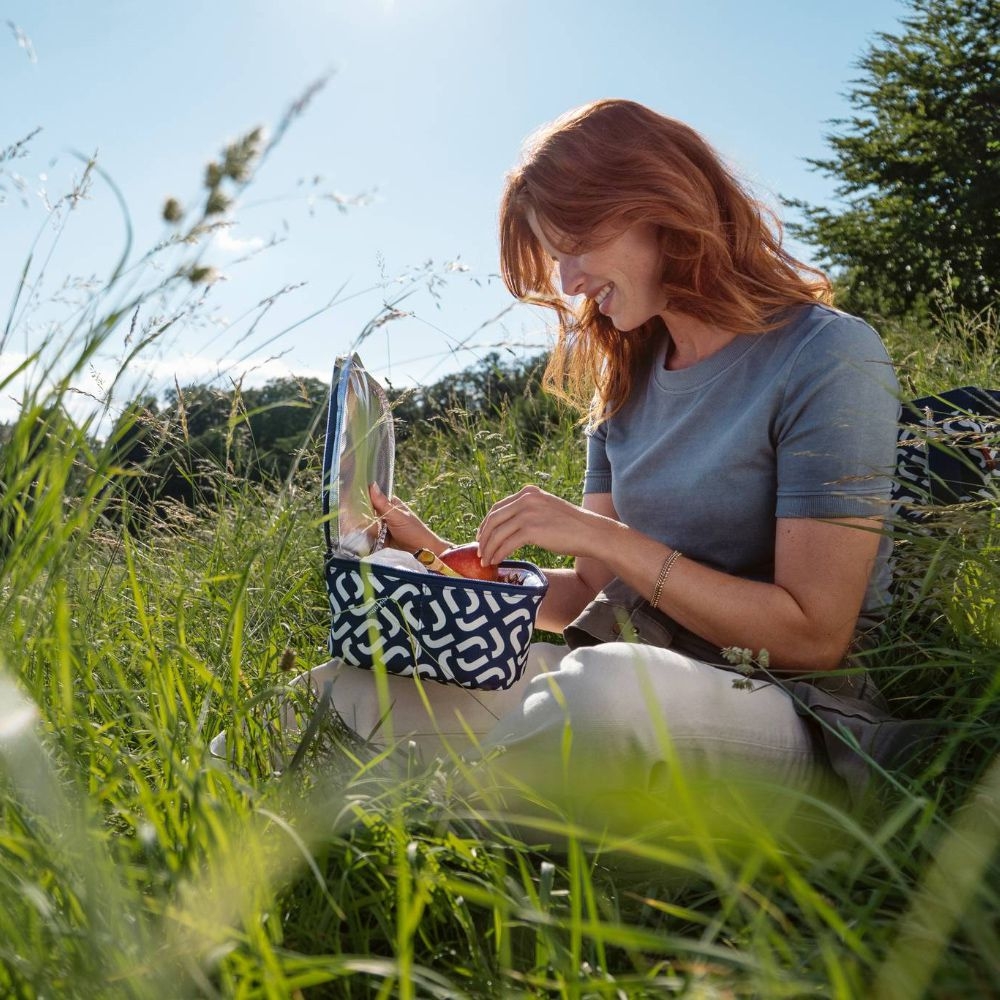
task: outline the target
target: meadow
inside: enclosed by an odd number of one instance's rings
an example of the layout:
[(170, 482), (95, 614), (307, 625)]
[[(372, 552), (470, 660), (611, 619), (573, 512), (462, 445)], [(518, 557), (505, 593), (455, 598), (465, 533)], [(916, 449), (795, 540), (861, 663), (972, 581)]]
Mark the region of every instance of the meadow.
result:
[[(941, 510), (932, 531), (905, 538), (899, 563), (909, 597), (895, 609), (871, 664), (899, 715), (942, 720), (941, 737), (908, 771), (885, 775), (878, 805), (862, 818), (831, 807), (824, 812), (826, 850), (795, 849), (760, 825), (734, 848), (714, 841), (617, 843), (553, 817), (542, 829), (562, 845), (548, 851), (502, 816), (477, 813), (463, 803), (454, 761), (420, 761), (402, 751), (383, 754), (326, 718), (291, 747), (275, 724), (276, 707), (295, 672), (324, 661), (329, 612), (323, 583), (318, 448), (306, 437), (296, 470), (282, 480), (255, 481), (245, 451), (210, 467), (190, 453), (183, 420), (153, 428), (210, 488), (198, 504), (136, 505), (128, 486), (143, 470), (121, 466), (113, 434), (100, 433), (100, 406), (89, 419), (68, 416), (74, 378), (132, 322), (121, 372), (198, 305), (198, 256), (175, 258), (148, 283), (124, 264), (40, 346), (18, 419), (4, 428), (0, 475), (0, 995), (14, 997), (568, 997), (974, 997), (1000, 994), (1000, 877), (995, 859), (1000, 823), (1000, 566), (995, 503)], [(492, 501), (531, 481), (576, 500), (583, 468), (580, 428), (566, 412), (541, 437), (525, 430), (523, 403), (472, 416), (458, 405), (406, 437), (397, 457), (397, 487), (444, 536), (466, 540)], [(909, 395), (965, 384), (1000, 387), (997, 317), (969, 317), (944, 308), (926, 323), (885, 320), (880, 325)], [(209, 758), (208, 743), (222, 729), (230, 730), (231, 768)], [(235, 441), (249, 414), (235, 404), (224, 430)], [(182, 239), (157, 254), (187, 253)]]

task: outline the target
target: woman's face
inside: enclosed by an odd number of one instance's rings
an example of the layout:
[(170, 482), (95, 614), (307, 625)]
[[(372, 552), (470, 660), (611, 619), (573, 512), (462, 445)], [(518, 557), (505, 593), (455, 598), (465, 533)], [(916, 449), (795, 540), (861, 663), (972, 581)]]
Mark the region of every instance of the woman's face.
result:
[(562, 292), (568, 296), (585, 295), (596, 303), (600, 312), (609, 318), (620, 331), (635, 330), (652, 317), (663, 312), (666, 302), (661, 280), (662, 258), (656, 227), (653, 223), (636, 224), (597, 248), (576, 253), (561, 252), (551, 242), (557, 236), (546, 232), (532, 213), (527, 220), (538, 242), (557, 264)]

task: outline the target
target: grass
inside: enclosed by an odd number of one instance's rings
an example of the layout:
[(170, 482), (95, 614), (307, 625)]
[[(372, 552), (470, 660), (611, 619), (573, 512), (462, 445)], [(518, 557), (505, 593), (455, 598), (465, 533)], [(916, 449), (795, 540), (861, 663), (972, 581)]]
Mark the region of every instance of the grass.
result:
[[(916, 540), (904, 573), (922, 599), (899, 608), (877, 657), (885, 687), (900, 713), (945, 719), (944, 737), (910, 774), (893, 775), (878, 810), (863, 822), (829, 806), (823, 820), (839, 841), (836, 851), (797, 850), (763, 823), (750, 824), (737, 851), (709, 837), (616, 839), (552, 813), (520, 818), (472, 807), (457, 767), (417, 761), (404, 752), (379, 753), (326, 718), (294, 761), (273, 720), (292, 673), (325, 659), (326, 614), (316, 460), (287, 483), (252, 486), (238, 467), (215, 470), (211, 502), (199, 509), (165, 506), (151, 519), (129, 505), (112, 446), (98, 434), (99, 413), (83, 424), (65, 416), (73, 375), (86, 367), (96, 347), (149, 296), (174, 295), (173, 316), (191, 307), (191, 262), (181, 261), (145, 290), (131, 271), (124, 299), (118, 275), (65, 330), (61, 369), (25, 392), (20, 418), (4, 431), (0, 480), (0, 995), (15, 997), (732, 997), (981, 997), (1000, 993), (1000, 880), (995, 860), (1000, 810), (996, 518), (990, 511), (947, 510), (940, 531)], [(531, 480), (575, 499), (583, 471), (579, 432), (567, 418), (544, 444), (526, 439), (510, 411), (473, 421), (460, 412), (410, 438), (398, 462), (398, 486), (444, 535), (465, 539), (493, 500)], [(948, 317), (933, 331), (890, 325), (887, 338), (912, 393), (963, 382), (997, 386), (996, 322)], [(213, 764), (207, 742), (228, 727), (234, 768)]]

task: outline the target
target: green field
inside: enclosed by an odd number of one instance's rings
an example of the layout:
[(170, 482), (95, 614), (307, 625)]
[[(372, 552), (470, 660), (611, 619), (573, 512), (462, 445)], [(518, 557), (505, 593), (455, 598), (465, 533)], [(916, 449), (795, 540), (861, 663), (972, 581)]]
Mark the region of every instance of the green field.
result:
[[(532, 827), (472, 809), (460, 790), (461, 760), (419, 761), (402, 750), (380, 754), (327, 718), (292, 747), (275, 725), (276, 708), (295, 672), (324, 661), (329, 612), (324, 589), (318, 438), (305, 429), (259, 448), (260, 418), (293, 410), (321, 417), (321, 400), (286, 385), (285, 400), (230, 389), (207, 431), (186, 402), (212, 393), (180, 393), (172, 407), (126, 406), (116, 379), (86, 415), (73, 385), (115, 338), (122, 382), (145, 354), (164, 348), (175, 326), (196, 322), (207, 271), (198, 248), (224, 209), (211, 200), (225, 177), (241, 184), (252, 133), (219, 161), (203, 215), (134, 264), (128, 247), (112, 277), (73, 302), (55, 303), (23, 392), (14, 373), (0, 377), (0, 393), (19, 396), (20, 416), (0, 430), (0, 997), (296, 997), (831, 997), (940, 998), (1000, 996), (1000, 867), (995, 862), (1000, 822), (1000, 545), (995, 501), (940, 510), (929, 530), (899, 538), (900, 600), (869, 663), (900, 716), (941, 720), (941, 738), (904, 773), (882, 774), (882, 795), (863, 818), (820, 804), (820, 843), (795, 843), (757, 822), (735, 840), (702, 832), (697, 796), (684, 805), (692, 836), (617, 842), (567, 822), (553, 809)], [(531, 481), (571, 500), (578, 500), (584, 456), (579, 425), (526, 388), (469, 401), (471, 378), (442, 383), (431, 420), (414, 419), (413, 400), (402, 399), (396, 487), (444, 537), (467, 541), (492, 502)], [(908, 396), (966, 384), (1000, 387), (1000, 330), (995, 313), (972, 316), (944, 305), (925, 321), (878, 319)], [(41, 286), (38, 261), (27, 261), (0, 343), (28, 339), (18, 327)], [(210, 760), (207, 744), (222, 729), (230, 730), (231, 769)], [(140, 461), (129, 449), (137, 435), (156, 446)], [(167, 498), (165, 467), (185, 499)]]
[[(1000, 812), (1000, 772), (995, 762), (1000, 725), (997, 524), (993, 506), (942, 511), (939, 530), (907, 542), (905, 570), (921, 597), (901, 604), (872, 663), (900, 714), (944, 719), (943, 738), (911, 774), (890, 776), (883, 799), (864, 821), (831, 810), (829, 852), (796, 851), (761, 828), (739, 844), (654, 842), (610, 853), (596, 832), (551, 826), (565, 845), (556, 852), (529, 845), (503, 820), (469, 814), (454, 786), (455, 764), (377, 755), (325, 724), (290, 766), (274, 767), (283, 748), (273, 713), (291, 672), (323, 661), (326, 624), (316, 448), (308, 443), (298, 471), (283, 481), (256, 481), (235, 461), (197, 469), (209, 503), (141, 508), (127, 500), (138, 471), (117, 466), (113, 442), (65, 416), (69, 379), (34, 390), (17, 422), (3, 429), (0, 555), (0, 995), (18, 997), (554, 996), (965, 997), (1000, 993), (1000, 880), (994, 859)], [(470, 418), (457, 410), (408, 435), (398, 454), (398, 486), (444, 535), (466, 539), (492, 500), (532, 480), (571, 499), (578, 494), (583, 459), (579, 430), (568, 414), (551, 424), (546, 439), (524, 433), (524, 401)], [(997, 326), (946, 316), (931, 329), (884, 324), (908, 393), (957, 384), (997, 385)], [(106, 326), (101, 315), (68, 338), (79, 371)], [(235, 770), (209, 764), (207, 741), (232, 725)], [(160, 428), (184, 463), (184, 428)], [(237, 407), (225, 427), (234, 436), (247, 415)]]

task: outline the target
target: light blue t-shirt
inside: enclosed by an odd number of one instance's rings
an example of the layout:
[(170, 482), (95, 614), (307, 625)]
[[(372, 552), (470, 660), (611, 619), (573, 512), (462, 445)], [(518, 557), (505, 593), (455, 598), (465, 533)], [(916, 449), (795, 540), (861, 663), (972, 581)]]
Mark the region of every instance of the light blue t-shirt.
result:
[[(776, 519), (886, 515), (894, 463), (900, 395), (892, 364), (878, 335), (865, 322), (822, 305), (795, 307), (785, 325), (768, 333), (738, 336), (722, 349), (690, 368), (671, 372), (665, 368), (666, 336), (647, 375), (639, 378), (625, 407), (590, 433), (584, 493), (610, 493), (621, 521), (714, 568), (749, 579), (773, 581)], [(883, 537), (861, 614), (866, 617), (888, 604), (890, 540)]]

